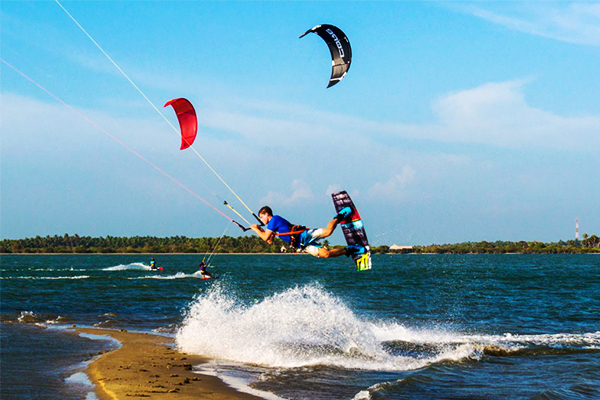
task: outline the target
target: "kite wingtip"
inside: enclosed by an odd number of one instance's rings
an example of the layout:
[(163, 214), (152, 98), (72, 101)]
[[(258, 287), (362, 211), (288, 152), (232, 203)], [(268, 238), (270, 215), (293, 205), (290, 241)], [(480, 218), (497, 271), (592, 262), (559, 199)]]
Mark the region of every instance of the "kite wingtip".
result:
[(171, 100), (170, 100), (165, 103), (163, 107), (166, 107), (179, 100), (183, 98), (176, 98)]
[(301, 38), (307, 35), (308, 33), (315, 32), (315, 30), (321, 27), (323, 25), (317, 25), (313, 27), (305, 32), (301, 35), (298, 37)]

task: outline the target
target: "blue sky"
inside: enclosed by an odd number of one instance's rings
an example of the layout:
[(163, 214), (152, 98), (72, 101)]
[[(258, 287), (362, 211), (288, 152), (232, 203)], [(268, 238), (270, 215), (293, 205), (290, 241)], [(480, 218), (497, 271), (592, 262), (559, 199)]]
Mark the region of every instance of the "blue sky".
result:
[[(421, 244), (487, 240), (556, 240), (574, 238), (575, 217), (580, 219), (581, 232), (600, 234), (600, 2), (253, 2), (63, 1), (63, 5), (159, 108), (170, 98), (186, 97), (194, 104), (200, 122), (195, 147), (253, 210), (267, 204), (290, 221), (313, 227), (323, 226), (334, 214), (330, 193), (347, 189), (358, 206), (373, 244)], [(1, 57), (77, 110), (67, 108), (5, 65), (0, 66), (1, 134), (1, 238), (72, 234), (87, 235), (220, 236), (229, 221), (109, 138), (79, 115), (85, 116), (219, 208), (221, 196), (242, 212), (243, 208), (192, 151), (179, 151), (179, 138), (54, 1), (1, 2)], [(320, 22), (335, 24), (347, 34), (353, 49), (352, 67), (342, 83), (325, 90), (332, 67), (328, 50), (318, 35), (298, 36)], [(176, 125), (173, 111), (165, 108), (165, 116)], [(236, 236), (242, 231), (231, 226), (226, 233)], [(339, 231), (331, 241), (342, 243)]]

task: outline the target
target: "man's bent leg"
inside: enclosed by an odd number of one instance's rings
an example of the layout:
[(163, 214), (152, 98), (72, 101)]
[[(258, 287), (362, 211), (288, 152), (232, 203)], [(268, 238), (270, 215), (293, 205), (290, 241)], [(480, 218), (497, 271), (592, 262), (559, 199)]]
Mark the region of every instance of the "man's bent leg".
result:
[(321, 234), (320, 238), (325, 238), (331, 235), (334, 231), (339, 223), (337, 219), (333, 219), (328, 223), (327, 227), (322, 229), (322, 236)]
[(326, 258), (332, 258), (341, 256), (346, 254), (346, 249), (344, 248), (337, 248), (333, 249), (319, 248), (318, 254), (317, 257)]

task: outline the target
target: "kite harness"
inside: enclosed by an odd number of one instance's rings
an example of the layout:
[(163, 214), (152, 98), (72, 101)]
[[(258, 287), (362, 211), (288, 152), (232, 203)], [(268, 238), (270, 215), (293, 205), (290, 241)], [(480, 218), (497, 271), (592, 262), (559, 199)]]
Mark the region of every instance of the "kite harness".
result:
[(301, 233), (308, 230), (308, 228), (304, 226), (300, 225), (292, 225), (289, 232), (280, 233), (276, 232), (275, 235), (278, 236), (290, 236), (290, 245), (294, 248), (299, 249), (301, 248), (300, 241), (300, 237)]

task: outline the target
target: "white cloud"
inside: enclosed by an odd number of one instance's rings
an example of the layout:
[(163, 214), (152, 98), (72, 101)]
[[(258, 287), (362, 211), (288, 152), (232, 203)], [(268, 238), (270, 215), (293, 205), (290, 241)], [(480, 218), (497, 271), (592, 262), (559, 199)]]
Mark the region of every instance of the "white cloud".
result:
[[(400, 122), (385, 122), (326, 112), (289, 104), (274, 104), (246, 101), (244, 106), (239, 103), (196, 107), (201, 127), (195, 148), (218, 164), (214, 166), (220, 170), (219, 161), (226, 169), (224, 175), (236, 179), (240, 168), (261, 172), (262, 180), (281, 187), (283, 177), (300, 178), (318, 186), (295, 187), (294, 197), (271, 193), (270, 198), (287, 199), (312, 195), (311, 190), (321, 192), (325, 186), (324, 178), (349, 175), (343, 172), (355, 164), (356, 148), (369, 149), (363, 155), (364, 163), (351, 180), (340, 179), (328, 193), (343, 187), (351, 191), (347, 182), (362, 181), (362, 187), (373, 187), (375, 176), (381, 176), (391, 169), (398, 170), (410, 162), (402, 150), (403, 138), (423, 143), (413, 151), (435, 157), (448, 157), (452, 154), (427, 151), (427, 142), (476, 144), (523, 149), (550, 149), (562, 151), (595, 152), (600, 146), (600, 116), (562, 116), (534, 107), (528, 103), (524, 93), (528, 79), (505, 82), (490, 83), (444, 95), (434, 102), (435, 121), (423, 124), (408, 124)], [(64, 106), (35, 100), (22, 96), (2, 93), (4, 151), (25, 151), (25, 147), (11, 147), (12, 141), (7, 135), (14, 129), (29, 133), (14, 144), (51, 140), (67, 150), (74, 139), (84, 138), (80, 132), (92, 128)], [(177, 135), (150, 113), (147, 119), (115, 118), (105, 112), (82, 110), (85, 114), (134, 147), (161, 152), (178, 146)], [(41, 119), (44, 130), (52, 129), (55, 136), (47, 138), (39, 128)], [(176, 154), (177, 160), (189, 162), (188, 154)], [(410, 165), (420, 170), (425, 166), (414, 162)], [(94, 131), (89, 138), (99, 136)], [(73, 148), (73, 155), (81, 150)], [(18, 110), (29, 110), (26, 115)], [(465, 154), (454, 155), (460, 159)]]
[(197, 110), (202, 124), (207, 128), (221, 130), (239, 135), (251, 143), (260, 143), (268, 148), (280, 148), (309, 150), (312, 158), (329, 160), (337, 153), (350, 153), (352, 148), (371, 146), (375, 143), (397, 141), (403, 138), (451, 143), (467, 143), (514, 148), (546, 148), (588, 152), (593, 145), (600, 145), (600, 116), (563, 116), (529, 105), (523, 91), (530, 79), (486, 83), (477, 87), (443, 95), (436, 100), (432, 106), (437, 120), (423, 124), (410, 124), (399, 122), (385, 122), (297, 107), (293, 104), (270, 106), (260, 103), (260, 111), (249, 102), (232, 110), (225, 105)]
[(416, 172), (411, 166), (407, 165), (402, 168), (401, 173), (393, 175), (387, 182), (378, 182), (371, 187), (369, 191), (369, 195), (375, 197), (397, 197), (406, 188), (408, 184), (414, 180)]
[(523, 92), (525, 81), (506, 82), (485, 84), (473, 89), (466, 90), (441, 97), (434, 106), (440, 124), (432, 130), (431, 137), (445, 141), (475, 143), (507, 147), (550, 148), (567, 150), (586, 151), (590, 149), (589, 145), (599, 145), (600, 117), (564, 117), (530, 106), (525, 99)]
[(342, 189), (341, 185), (337, 184), (329, 184), (324, 194), (329, 197), (332, 193), (336, 193), (341, 191)]
[(462, 7), (463, 11), (496, 24), (515, 30), (531, 34), (571, 43), (596, 46), (600, 46), (600, 3), (566, 2), (501, 2), (499, 3), (478, 3), (474, 5), (470, 3)]
[[(453, 146), (459, 151), (443, 150), (445, 143), (480, 145), (533, 150), (549, 148), (560, 152), (596, 152), (600, 145), (600, 116), (576, 117), (562, 116), (531, 106), (524, 95), (527, 80), (482, 84), (481, 86), (440, 96), (434, 103), (435, 120), (424, 124), (408, 124), (400, 122), (386, 122), (298, 107), (294, 104), (275, 104), (247, 101), (245, 106), (238, 103), (201, 105), (196, 108), (202, 125), (195, 147), (240, 194), (266, 193), (259, 204), (297, 205), (323, 200), (322, 191), (327, 188), (326, 196), (343, 188), (358, 196), (357, 188), (370, 199), (384, 194), (399, 199), (412, 198), (429, 183), (442, 181), (469, 168), (477, 154), (476, 147)], [(103, 157), (125, 158), (133, 163), (138, 163), (63, 105), (37, 101), (27, 97), (2, 93), (3, 153), (16, 160), (20, 154), (56, 152), (57, 146), (74, 163), (76, 159), (85, 160), (101, 145)], [(198, 188), (201, 193), (208, 193), (208, 189), (227, 195), (223, 187), (190, 152), (178, 152), (179, 140), (167, 126), (150, 113), (147, 119), (117, 118), (105, 112), (82, 110), (92, 119), (186, 183)], [(360, 168), (356, 168), (357, 149), (362, 149)], [(287, 187), (289, 180), (294, 180), (289, 190), (275, 189)], [(405, 147), (406, 139), (411, 139), (410, 151)], [(432, 150), (431, 143), (438, 143), (436, 151)], [(20, 131), (21, 138), (12, 134)], [(46, 136), (50, 129), (53, 136)]]
[(314, 198), (314, 196), (310, 187), (307, 183), (299, 179), (297, 179), (292, 182), (292, 194), (287, 194), (275, 191), (269, 191), (264, 197), (260, 199), (260, 203), (265, 204), (277, 204), (290, 205), (298, 203), (305, 200), (310, 200)]
[[(41, 101), (25, 96), (8, 93), (0, 93), (2, 109), (3, 151), (30, 154), (33, 149), (44, 153), (57, 151), (70, 152), (73, 157), (81, 156), (83, 151), (93, 153), (95, 146), (107, 144), (107, 137), (131, 147), (150, 149), (159, 148), (170, 141), (177, 143), (176, 133), (169, 132), (164, 126), (156, 124), (154, 119), (146, 119), (122, 117), (116, 117), (106, 112), (74, 106), (68, 107), (53, 100), (48, 97), (49, 101)], [(119, 147), (111, 145), (114, 149)]]

